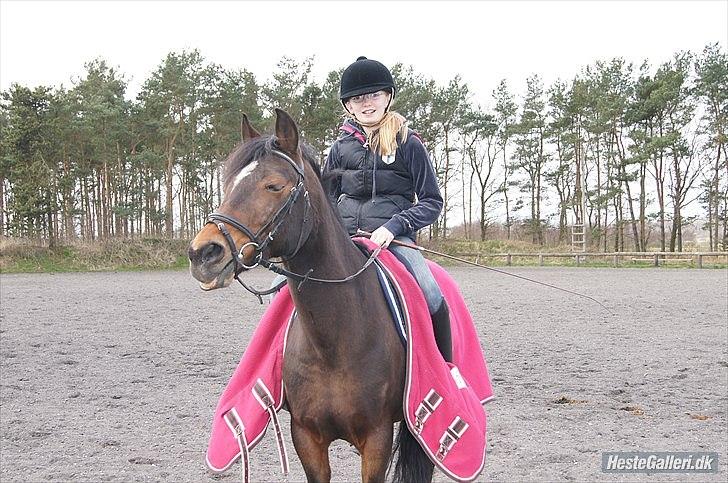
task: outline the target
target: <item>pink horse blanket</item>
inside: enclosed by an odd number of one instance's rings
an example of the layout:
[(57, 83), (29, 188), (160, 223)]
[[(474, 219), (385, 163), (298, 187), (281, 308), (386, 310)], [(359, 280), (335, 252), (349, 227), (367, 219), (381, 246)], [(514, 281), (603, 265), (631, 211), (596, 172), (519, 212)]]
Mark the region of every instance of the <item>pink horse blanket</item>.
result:
[[(403, 406), (406, 424), (434, 464), (447, 475), (456, 481), (472, 481), (481, 473), (485, 462), (486, 436), (486, 411), (482, 405), (493, 397), (488, 370), (472, 320), (456, 284), (445, 270), (434, 263), (428, 262), (450, 309), (454, 364), (446, 363), (442, 358), (435, 343), (431, 320), (424, 297), (416, 282), (403, 265), (388, 250), (383, 250), (378, 258), (395, 283), (404, 310), (407, 333), (407, 375)], [(287, 286), (274, 299), (262, 319), (219, 401), (214, 415), (207, 455), (207, 465), (214, 471), (225, 471), (242, 455), (244, 467), (243, 478), (248, 479), (247, 454), (263, 437), (272, 419), (274, 423), (283, 473), (287, 473), (288, 460), (276, 414), (281, 409), (285, 397), (282, 379), (283, 357), (288, 330), (294, 317), (294, 307)], [(367, 239), (356, 239), (372, 250), (375, 245)]]

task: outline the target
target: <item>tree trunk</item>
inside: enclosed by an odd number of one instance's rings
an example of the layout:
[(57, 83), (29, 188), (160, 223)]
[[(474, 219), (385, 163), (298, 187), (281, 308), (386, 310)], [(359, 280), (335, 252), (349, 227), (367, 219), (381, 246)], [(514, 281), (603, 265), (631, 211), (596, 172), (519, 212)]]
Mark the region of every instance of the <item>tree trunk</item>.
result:
[(640, 164), (640, 202), (639, 209), (640, 231), (639, 237), (640, 243), (640, 249), (637, 251), (647, 252), (646, 222), (646, 183), (647, 163), (643, 161)]
[(507, 240), (510, 240), (511, 236), (511, 227), (510, 212), (508, 192), (508, 175), (509, 171), (507, 161), (506, 147), (507, 141), (503, 145), (503, 160), (504, 172), (503, 191), (505, 204), (506, 218), (506, 224)]
[[(470, 236), (472, 236), (472, 228), (473, 224), (472, 215), (473, 209), (472, 211), (473, 195), (472, 188), (469, 191), (468, 215), (468, 225), (470, 228)], [(474, 172), (475, 171), (471, 170), (469, 184), (472, 187), (474, 179)]]
[[(596, 137), (596, 172), (597, 176), (596, 191), (597, 189), (596, 199), (599, 200), (596, 207), (596, 230), (595, 230), (597, 238), (594, 242), (598, 248), (602, 243), (602, 236), (604, 236), (604, 246), (606, 246), (606, 230), (602, 231), (602, 225), (601, 206), (599, 206), (603, 199), (601, 194), (602, 187), (602, 183), (600, 142), (600, 138), (598, 134)], [(608, 203), (604, 202), (605, 217), (608, 207)], [(607, 170), (610, 168), (607, 165)]]
[(92, 203), (94, 227), (94, 236), (98, 239), (103, 239), (103, 219), (101, 211), (101, 184), (100, 173), (98, 169), (96, 169), (96, 175), (93, 180), (93, 188), (92, 192), (94, 199)]
[[(722, 239), (723, 247), (723, 251), (728, 251), (728, 183), (726, 183), (726, 188), (723, 194), (723, 214), (724, 212), (723, 221), (723, 235)], [(728, 165), (727, 168), (728, 171)]]
[(714, 167), (714, 172), (712, 184), (712, 192), (709, 199), (712, 206), (708, 207), (712, 214), (713, 212), (712, 220), (713, 224), (709, 225), (711, 234), (711, 250), (718, 250), (719, 237), (720, 203), (720, 189), (719, 184), (720, 176), (722, 143), (718, 145), (718, 150)]
[[(117, 207), (121, 206), (126, 196), (125, 184), (125, 180), (120, 143), (117, 140), (116, 145), (117, 163), (115, 181), (113, 188), (114, 198), (114, 206)], [(114, 232), (118, 236), (126, 236), (126, 228), (125, 230), (127, 215), (114, 214), (115, 220)]]
[(107, 161), (105, 159), (103, 166), (103, 196), (102, 200), (104, 219), (104, 238), (109, 239), (112, 235), (113, 219), (111, 201), (111, 183), (109, 170)]
[[(461, 166), (461, 174), (462, 196), (462, 210), (464, 234), (466, 239), (469, 239), (469, 232), (467, 220), (467, 215), (466, 202), (467, 204), (466, 195), (465, 170), (466, 163), (462, 161)], [(465, 149), (462, 150), (465, 151)]]
[(540, 246), (543, 246), (545, 241), (543, 232), (541, 224), (541, 208), (540, 204), (541, 198), (541, 174), (539, 169), (537, 182), (537, 186), (536, 211), (536, 225), (538, 237), (538, 242)]
[(680, 237), (682, 223), (681, 216), (681, 210), (683, 199), (683, 185), (684, 181), (680, 165), (680, 159), (673, 148), (673, 171), (674, 179), (672, 196), (673, 200), (673, 219), (672, 228), (670, 236), (670, 251), (674, 252), (676, 248), (680, 251), (681, 242)]
[(167, 158), (165, 182), (166, 193), (165, 206), (165, 230), (167, 238), (173, 238), (173, 176), (174, 154), (174, 144), (169, 144), (167, 152)]
[(614, 135), (620, 160), (619, 166), (621, 167), (621, 177), (626, 191), (629, 211), (630, 215), (630, 224), (632, 228), (633, 242), (635, 251), (640, 251), (640, 243), (635, 216), (631, 191), (626, 170), (626, 158), (621, 141), (615, 130)]
[(5, 209), (5, 178), (2, 176), (0, 176), (0, 237), (8, 236), (8, 229), (7, 231), (8, 221)]
[(531, 218), (530, 225), (532, 240), (533, 245), (538, 243), (538, 236), (536, 230), (536, 192), (535, 171), (530, 175), (531, 187)]
[(450, 161), (449, 138), (449, 129), (445, 128), (444, 146), (445, 156), (444, 176), (443, 185), (443, 206), (441, 219), (442, 219), (441, 225), (442, 225), (441, 231), (442, 237), (447, 237), (447, 215), (449, 208), (448, 181), (450, 170)]

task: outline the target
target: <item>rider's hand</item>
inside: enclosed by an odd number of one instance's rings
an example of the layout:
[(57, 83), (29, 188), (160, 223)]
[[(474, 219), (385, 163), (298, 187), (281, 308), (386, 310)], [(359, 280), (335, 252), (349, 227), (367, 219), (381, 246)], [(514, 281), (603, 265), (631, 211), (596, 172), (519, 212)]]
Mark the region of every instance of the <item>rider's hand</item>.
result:
[(394, 235), (388, 230), (383, 226), (376, 229), (371, 235), (370, 240), (383, 248), (387, 248), (391, 242), (394, 238)]

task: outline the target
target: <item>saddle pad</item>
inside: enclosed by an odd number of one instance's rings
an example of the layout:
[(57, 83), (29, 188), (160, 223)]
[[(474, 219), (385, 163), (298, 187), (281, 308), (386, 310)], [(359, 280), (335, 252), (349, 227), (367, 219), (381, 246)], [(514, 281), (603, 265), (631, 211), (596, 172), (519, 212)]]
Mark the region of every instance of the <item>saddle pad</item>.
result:
[[(379, 257), (390, 277), (398, 282), (395, 287), (400, 296), (400, 303), (410, 312), (405, 318), (407, 330), (407, 385), (403, 402), (406, 424), (435, 465), (456, 481), (470, 481), (479, 475), (484, 465), (486, 413), (481, 404), (491, 399), (493, 395), (487, 368), (473, 323), (457, 286), (447, 272), (432, 262), (428, 262), (450, 308), (454, 364), (446, 364), (437, 349), (427, 306), (421, 291), (407, 270), (390, 252), (383, 250)], [(282, 379), (283, 358), (286, 336), (295, 310), (287, 285), (273, 300), (263, 317), (218, 403), (214, 416), (206, 460), (211, 470), (219, 472), (226, 470), (242, 455), (247, 467), (247, 454), (262, 438), (271, 419), (277, 424), (275, 413), (282, 407), (284, 399)], [(285, 473), (288, 467), (281, 434), (277, 431), (281, 463)], [(355, 239), (359, 243), (374, 249), (374, 244), (367, 239)]]
[(270, 401), (256, 397), (256, 387), (264, 386), (272, 399), (272, 409), (277, 412), (282, 407), (284, 398), (283, 393), (282, 369), (286, 338), (295, 309), (288, 287), (284, 286), (265, 312), (248, 345), (237, 367), (220, 398), (213, 417), (212, 430), (206, 457), (207, 467), (216, 472), (226, 471), (241, 455), (241, 448), (226, 416), (234, 412), (242, 424), (242, 437), (249, 452), (261, 439), (265, 433), (271, 418)]
[[(442, 358), (436, 345), (430, 316), (425, 299), (416, 281), (390, 251), (380, 252), (379, 258), (385, 270), (390, 271), (396, 283), (404, 309), (407, 332), (407, 374), (403, 406), (406, 422), (410, 430), (435, 465), (447, 475), (458, 481), (472, 481), (481, 473), (485, 462), (486, 438), (486, 412), (482, 405), (493, 397), (488, 370), (472, 320), (456, 284), (447, 272), (433, 262), (427, 262), (444, 295), (450, 311), (454, 364), (446, 363)], [(356, 240), (372, 249), (377, 246), (367, 239)]]
[(404, 320), (404, 316), (400, 301), (392, 281), (386, 274), (380, 262), (377, 259), (374, 264), (383, 294), (391, 314), (395, 328), (402, 344), (406, 349), (406, 343), (407, 335)]

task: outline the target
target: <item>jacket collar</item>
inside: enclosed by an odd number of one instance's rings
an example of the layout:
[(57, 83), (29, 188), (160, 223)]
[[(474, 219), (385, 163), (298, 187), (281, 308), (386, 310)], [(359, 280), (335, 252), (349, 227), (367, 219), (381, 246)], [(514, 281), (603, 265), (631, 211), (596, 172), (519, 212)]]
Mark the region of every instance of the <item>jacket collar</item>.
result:
[(340, 128), (340, 131), (344, 132), (347, 135), (352, 135), (363, 145), (367, 143), (366, 136), (362, 128), (358, 124), (353, 121), (349, 119), (344, 122)]

